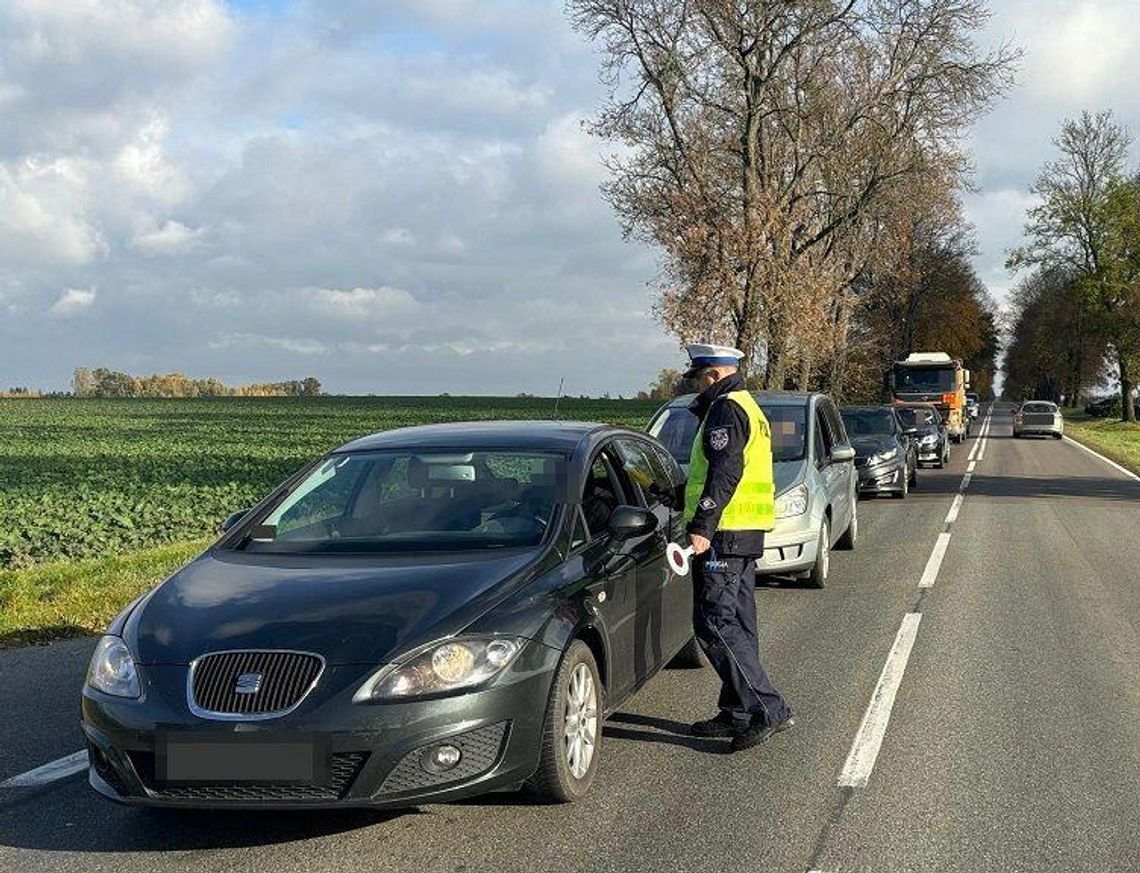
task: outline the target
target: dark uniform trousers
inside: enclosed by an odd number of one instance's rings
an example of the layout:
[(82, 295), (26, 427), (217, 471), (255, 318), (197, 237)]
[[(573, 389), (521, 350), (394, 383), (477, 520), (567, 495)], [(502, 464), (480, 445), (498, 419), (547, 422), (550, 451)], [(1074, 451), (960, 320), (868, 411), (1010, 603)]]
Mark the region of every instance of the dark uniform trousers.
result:
[(718, 704), (723, 714), (730, 715), (737, 721), (746, 722), (759, 717), (764, 724), (777, 723), (791, 716), (785, 700), (772, 685), (760, 663), (755, 596), (755, 558), (718, 554), (715, 545), (694, 561), (694, 626), (697, 639), (722, 683)]

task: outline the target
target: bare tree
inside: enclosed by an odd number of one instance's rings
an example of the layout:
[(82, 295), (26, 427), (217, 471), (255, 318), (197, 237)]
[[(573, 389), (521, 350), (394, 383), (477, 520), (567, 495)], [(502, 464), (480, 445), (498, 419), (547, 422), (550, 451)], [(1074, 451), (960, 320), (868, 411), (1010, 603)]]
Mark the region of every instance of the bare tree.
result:
[(845, 298), (868, 253), (875, 226), (866, 219), (882, 198), (909, 180), (929, 174), (961, 175), (966, 165), (958, 145), (961, 132), (1008, 84), (1014, 54), (1006, 47), (986, 54), (973, 41), (988, 15), (982, 0), (567, 0), (574, 26), (601, 46), (610, 99), (593, 124), (593, 131), (625, 146), (610, 162), (612, 176), (605, 190), (627, 233), (659, 245), (665, 252), (656, 311), (662, 323), (684, 341), (706, 336), (734, 343), (746, 352), (746, 368), (763, 361), (765, 386), (783, 387), (792, 359), (812, 359), (846, 334), (851, 302)]

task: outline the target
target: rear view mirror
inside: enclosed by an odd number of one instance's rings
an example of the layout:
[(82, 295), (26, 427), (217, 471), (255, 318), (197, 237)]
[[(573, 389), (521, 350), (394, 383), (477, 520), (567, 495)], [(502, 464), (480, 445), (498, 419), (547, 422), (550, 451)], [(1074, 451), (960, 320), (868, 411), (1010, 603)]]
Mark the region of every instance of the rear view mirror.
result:
[(248, 508), (234, 512), (218, 525), (217, 532), (223, 534), (229, 531), (239, 523), (251, 510)]
[(611, 539), (618, 543), (649, 534), (657, 528), (657, 517), (647, 509), (628, 505), (619, 505), (612, 511), (608, 524), (608, 528)]
[(840, 463), (854, 460), (856, 453), (854, 448), (849, 445), (840, 444), (833, 447), (830, 452), (829, 457), (832, 462)]

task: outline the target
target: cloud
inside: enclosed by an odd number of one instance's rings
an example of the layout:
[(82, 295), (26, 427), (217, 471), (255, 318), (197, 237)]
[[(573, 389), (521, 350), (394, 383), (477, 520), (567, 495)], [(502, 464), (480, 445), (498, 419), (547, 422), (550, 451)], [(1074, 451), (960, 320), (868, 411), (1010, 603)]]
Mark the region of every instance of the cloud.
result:
[(51, 313), (58, 316), (68, 317), (88, 310), (93, 306), (96, 298), (96, 292), (95, 288), (83, 289), (67, 288), (50, 307)]
[(132, 243), (133, 247), (151, 255), (167, 255), (184, 253), (193, 248), (201, 235), (201, 229), (194, 230), (175, 220), (168, 220), (157, 229), (135, 235)]

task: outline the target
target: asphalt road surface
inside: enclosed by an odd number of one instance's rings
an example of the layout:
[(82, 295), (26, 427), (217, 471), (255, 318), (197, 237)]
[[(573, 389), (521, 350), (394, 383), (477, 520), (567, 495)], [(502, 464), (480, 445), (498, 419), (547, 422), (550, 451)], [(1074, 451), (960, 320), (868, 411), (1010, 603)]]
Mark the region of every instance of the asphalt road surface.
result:
[(1010, 408), (996, 406), (986, 436), (956, 447), (948, 470), (922, 470), (919, 489), (906, 500), (877, 499), (860, 503), (861, 539), (856, 552), (834, 554), (831, 585), (821, 591), (786, 585), (758, 590), (763, 660), (796, 712), (798, 727), (749, 752), (730, 755), (724, 742), (687, 737), (685, 725), (712, 712), (716, 686), (711, 671), (664, 671), (605, 725), (603, 766), (590, 797), (574, 805), (540, 806), (508, 794), (396, 813), (236, 813), (152, 811), (118, 807), (95, 796), (79, 773), (28, 787), (3, 782), (78, 750), (78, 692), (92, 640), (0, 653), (0, 871), (77, 870), (148, 871), (493, 871), (1006, 871), (1140, 871), (1140, 483), (1069, 441), (1011, 439)]

